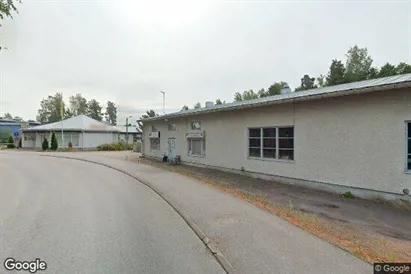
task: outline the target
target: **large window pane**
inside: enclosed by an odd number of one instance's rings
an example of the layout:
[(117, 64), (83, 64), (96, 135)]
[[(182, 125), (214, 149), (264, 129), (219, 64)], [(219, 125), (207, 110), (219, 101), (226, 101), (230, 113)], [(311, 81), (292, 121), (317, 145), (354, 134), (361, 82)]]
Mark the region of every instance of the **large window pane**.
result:
[(294, 137), (294, 128), (279, 128), (279, 137)]
[(274, 149), (263, 149), (263, 158), (270, 158), (275, 159), (276, 157), (276, 150)]
[(191, 154), (194, 155), (201, 155), (201, 144), (202, 140), (200, 139), (192, 139), (191, 142)]
[(408, 138), (411, 138), (411, 123), (407, 123), (408, 133)]
[(262, 147), (267, 148), (275, 148), (276, 146), (276, 139), (268, 139), (264, 138), (263, 142), (264, 146)]
[(282, 148), (294, 148), (294, 139), (279, 139), (279, 146), (280, 150)]
[(408, 139), (408, 154), (411, 154), (411, 139)]
[(249, 147), (260, 147), (261, 145), (261, 139), (259, 138), (250, 138), (249, 141)]
[(261, 157), (260, 153), (260, 151), (261, 153), (260, 148), (250, 148), (249, 151), (249, 157)]
[(150, 140), (150, 144), (151, 150), (159, 150), (160, 148), (160, 139), (158, 138), (151, 138)]
[(294, 151), (292, 150), (281, 150), (280, 148), (279, 153), (279, 159), (286, 160), (294, 160)]
[(255, 128), (253, 129), (249, 129), (249, 137), (261, 137), (261, 129), (259, 128)]
[(411, 170), (411, 155), (408, 155), (408, 160), (407, 169), (410, 170)]
[(276, 137), (276, 128), (266, 128), (264, 129), (263, 130), (263, 137)]

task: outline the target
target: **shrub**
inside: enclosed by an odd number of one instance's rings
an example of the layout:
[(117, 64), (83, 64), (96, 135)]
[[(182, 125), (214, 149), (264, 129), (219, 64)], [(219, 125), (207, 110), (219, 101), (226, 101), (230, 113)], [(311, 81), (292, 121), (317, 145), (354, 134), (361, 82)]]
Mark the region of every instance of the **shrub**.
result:
[(49, 144), (47, 138), (45, 138), (42, 144), (42, 150), (44, 151), (49, 149)]
[(349, 190), (347, 193), (346, 191), (343, 195), (344, 198), (354, 198), (355, 197)]
[(50, 146), (51, 150), (56, 151), (58, 147), (58, 144), (57, 139), (54, 132), (53, 131), (51, 138), (51, 142)]
[(22, 148), (22, 138), (20, 138), (18, 146), (20, 148)]
[(126, 149), (124, 144), (120, 142), (116, 142), (118, 143), (104, 144), (97, 146), (97, 150), (100, 151), (122, 151)]
[(12, 136), (9, 136), (8, 141), (7, 148), (15, 148), (14, 140)]

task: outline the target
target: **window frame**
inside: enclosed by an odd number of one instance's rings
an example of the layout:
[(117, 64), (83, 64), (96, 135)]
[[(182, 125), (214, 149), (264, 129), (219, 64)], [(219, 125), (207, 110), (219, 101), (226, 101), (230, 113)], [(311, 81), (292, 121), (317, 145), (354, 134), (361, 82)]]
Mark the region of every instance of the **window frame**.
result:
[[(190, 130), (200, 130), (201, 132), (202, 128), (202, 124), (201, 121), (197, 120), (195, 121), (191, 121), (190, 124)], [(198, 123), (199, 124), (199, 128), (193, 128), (193, 124), (195, 123)]]
[[(150, 151), (160, 151), (161, 149), (161, 139), (159, 138), (149, 138), (150, 146)], [(153, 148), (152, 145), (152, 141), (155, 141), (153, 140), (158, 140), (158, 148)]]
[[(187, 155), (193, 157), (205, 157), (206, 155), (206, 142), (205, 138), (187, 138), (187, 142), (188, 148)], [(201, 154), (195, 154), (189, 152), (193, 150), (189, 148), (192, 148), (192, 141), (200, 141), (201, 143)]]
[(174, 123), (168, 123), (168, 131), (176, 131), (176, 124)]
[[(272, 161), (290, 163), (295, 163), (295, 125), (285, 125), (283, 126), (271, 126), (251, 127), (247, 127), (247, 148), (246, 146), (247, 154), (247, 158), (249, 159), (267, 161)], [(280, 139), (293, 139), (293, 149), (287, 148), (283, 148), (280, 150), (289, 150), (293, 151), (293, 159), (281, 159), (279, 155), (280, 149), (279, 143)], [(264, 150), (264, 139), (275, 139), (275, 148), (272, 150), (275, 150), (275, 158), (264, 158), (263, 156)], [(279, 137), (279, 130), (282, 128), (293, 128), (293, 137)], [(264, 129), (275, 129), (275, 137), (264, 137)], [(250, 156), (250, 148), (260, 148), (260, 157)], [(250, 137), (250, 129), (260, 129), (260, 137)], [(250, 147), (250, 139), (260, 139), (260, 147)], [(271, 148), (265, 148), (266, 149), (273, 149)]]
[(405, 123), (405, 164), (404, 166), (406, 175), (407, 174), (411, 174), (411, 169), (408, 168), (408, 157), (411, 157), (411, 153), (409, 153), (409, 141), (411, 141), (411, 136), (408, 135), (411, 125), (411, 120), (406, 120)]

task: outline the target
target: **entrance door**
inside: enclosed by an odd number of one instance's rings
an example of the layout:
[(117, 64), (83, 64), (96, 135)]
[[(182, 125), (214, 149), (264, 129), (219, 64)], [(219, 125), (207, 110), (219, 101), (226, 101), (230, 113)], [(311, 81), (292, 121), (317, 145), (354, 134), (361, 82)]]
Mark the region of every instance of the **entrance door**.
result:
[(169, 138), (168, 141), (168, 158), (170, 159), (174, 159), (176, 157), (176, 153), (175, 138)]

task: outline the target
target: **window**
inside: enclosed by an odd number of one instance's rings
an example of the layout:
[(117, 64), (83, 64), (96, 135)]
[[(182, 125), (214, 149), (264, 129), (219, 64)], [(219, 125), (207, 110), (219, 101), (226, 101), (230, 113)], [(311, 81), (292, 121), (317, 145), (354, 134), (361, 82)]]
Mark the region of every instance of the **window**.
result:
[(205, 139), (203, 138), (194, 138), (192, 139), (188, 139), (188, 153), (189, 155), (200, 156), (205, 156), (205, 148), (206, 150), (205, 143)]
[(249, 157), (258, 158), (271, 159), (290, 160), (294, 160), (294, 127), (271, 127), (269, 128), (249, 128), (249, 144), (248, 149)]
[(407, 129), (406, 134), (407, 132), (407, 152), (406, 150), (407, 156), (407, 160), (406, 167), (407, 171), (411, 171), (411, 122), (407, 122), (406, 125)]
[(191, 130), (201, 130), (201, 123), (198, 121), (193, 121), (195, 122), (191, 122)]
[(158, 130), (156, 126), (152, 125), (152, 132), (157, 132)]
[(175, 131), (176, 129), (176, 124), (174, 124), (170, 123), (169, 125), (168, 123), (168, 130), (171, 131)]
[(160, 150), (160, 138), (150, 138), (150, 149), (153, 150)]

